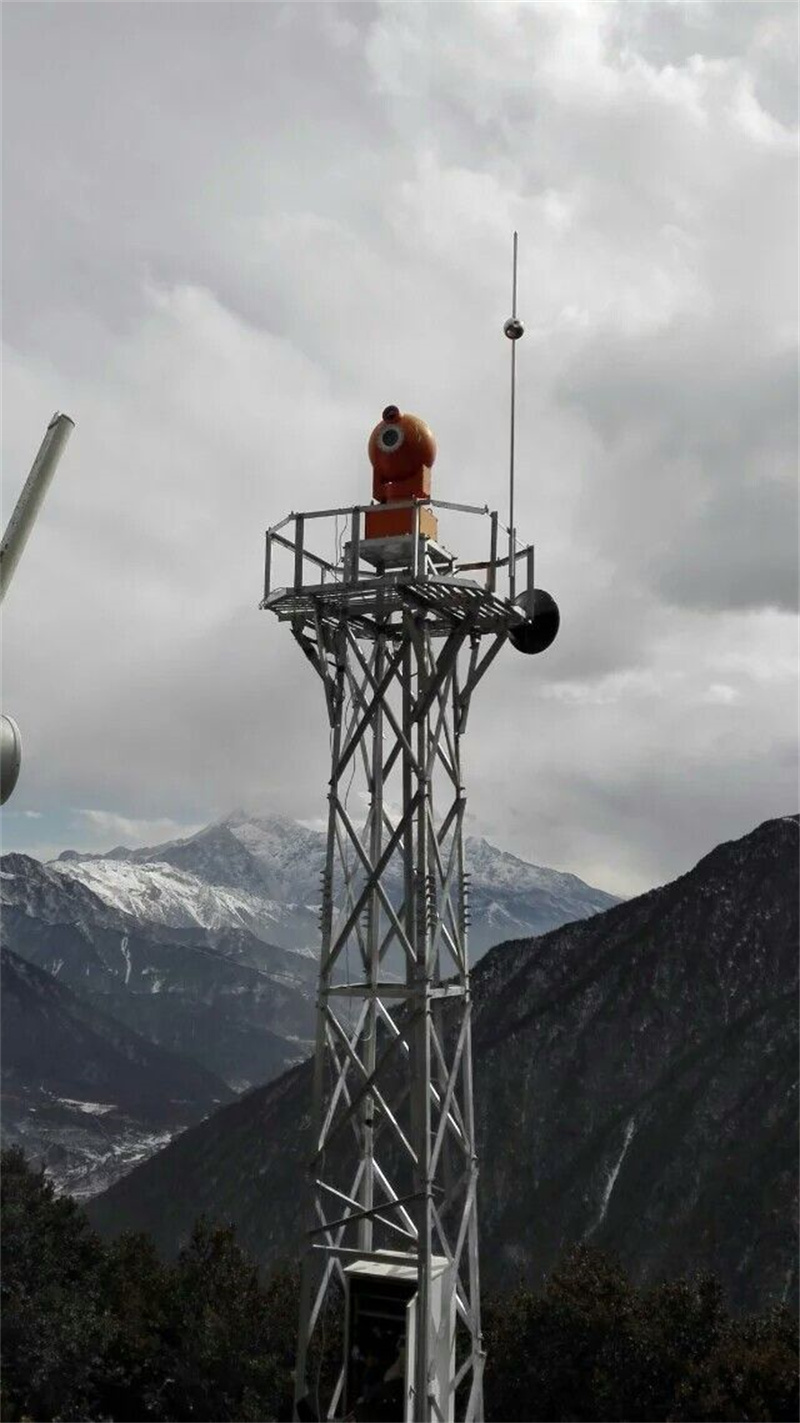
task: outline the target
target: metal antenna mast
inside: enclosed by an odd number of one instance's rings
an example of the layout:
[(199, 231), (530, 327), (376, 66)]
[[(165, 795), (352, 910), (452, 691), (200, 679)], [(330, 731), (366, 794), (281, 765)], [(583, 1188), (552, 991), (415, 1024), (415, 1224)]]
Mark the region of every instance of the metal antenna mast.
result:
[[(508, 564), (498, 553), (498, 515), (485, 508), (431, 500), (429, 483), (437, 445), (424, 422), (389, 405), (370, 439), (375, 504), (290, 515), (267, 532), (263, 607), (285, 621), (322, 682), (330, 727), (331, 751), (326, 855), (321, 890), (321, 939), (309, 1170), (310, 1208), (302, 1277), (295, 1405), (296, 1419), (382, 1416), (417, 1423), (482, 1420), (483, 1349), (480, 1318), (476, 1143), (472, 1084), (468, 874), (465, 870), (463, 834), (466, 800), (460, 753), (472, 696), (507, 639), (523, 653), (544, 650), (558, 626), (535, 618), (532, 547), (511, 551), (527, 571), (526, 599), (515, 603), (497, 591), (498, 575)], [(440, 510), (450, 533), (460, 520), (484, 544), (481, 560), (463, 564), (437, 540)], [(344, 1311), (342, 1367), (326, 1384), (322, 1346), (332, 1311)], [(344, 515), (351, 535), (340, 555), (336, 532)], [(397, 1391), (377, 1415), (376, 1387)]]
[(523, 335), (524, 327), (517, 317), (517, 282), (518, 232), (513, 233), (512, 280), (512, 314), (504, 326), (504, 332), (511, 342), (510, 436), (509, 511), (509, 564), (509, 596), (513, 603), (516, 591), (516, 567), (515, 488), (514, 482), (515, 468), (515, 404), (516, 382), (516, 342)]

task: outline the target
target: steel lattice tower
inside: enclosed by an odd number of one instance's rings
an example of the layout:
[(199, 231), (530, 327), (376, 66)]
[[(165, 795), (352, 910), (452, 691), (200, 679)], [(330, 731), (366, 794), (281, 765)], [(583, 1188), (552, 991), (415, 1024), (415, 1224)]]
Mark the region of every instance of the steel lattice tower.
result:
[[(482, 1419), (483, 1348), (481, 1338), (468, 942), (469, 898), (463, 841), (465, 806), (461, 744), (474, 691), (509, 636), (519, 648), (534, 611), (533, 548), (515, 549), (514, 559), (498, 558), (498, 518), (487, 510), (422, 499), (393, 505), (408, 512), (410, 536), (368, 541), (362, 531), (369, 506), (291, 516), (268, 532), (263, 606), (285, 620), (322, 681), (330, 728), (331, 762), (326, 860), (321, 893), (321, 943), (312, 1116), (311, 1209), (302, 1280), (296, 1403), (309, 1398), (320, 1417), (341, 1417), (347, 1407), (347, 1357), (329, 1397), (319, 1398), (315, 1345), (349, 1269), (400, 1260), (413, 1277), (416, 1297), (408, 1322), (406, 1419)], [(419, 530), (423, 511), (433, 508), (470, 516), (483, 535), (485, 558), (465, 566)], [(351, 535), (340, 556), (341, 533), (331, 560), (312, 550), (307, 534), (345, 516)], [(291, 586), (272, 587), (275, 554), (291, 551)], [(521, 558), (527, 575), (525, 591), (514, 601), (514, 569)], [(496, 590), (501, 570), (509, 585), (508, 597)]]
[[(460, 750), (474, 691), (507, 639), (524, 654), (544, 651), (558, 633), (559, 611), (548, 594), (534, 588), (534, 546), (519, 548), (514, 521), (515, 350), (524, 328), (517, 318), (517, 233), (513, 233), (512, 314), (503, 329), (511, 344), (511, 419), (508, 554), (498, 558), (498, 515), (481, 508), (430, 500), (435, 439), (424, 422), (389, 405), (369, 441), (375, 505), (291, 515), (267, 532), (263, 606), (290, 623), (295, 638), (322, 680), (330, 728), (331, 767), (326, 855), (321, 888), (321, 938), (309, 1171), (310, 1217), (302, 1277), (295, 1397), (295, 1418), (367, 1417), (377, 1395), (365, 1387), (363, 1340), (393, 1331), (398, 1356), (382, 1378), (401, 1390), (379, 1416), (420, 1423), (483, 1419), (483, 1354), (480, 1315), (476, 1150), (472, 1079), (468, 880), (462, 840), (466, 805)], [(479, 561), (461, 562), (438, 543), (438, 511), (479, 523), (488, 547)], [(321, 1396), (322, 1344), (329, 1305), (343, 1286), (346, 1324), (342, 1365), (324, 1400)], [(309, 547), (306, 530), (333, 522), (333, 558)], [(273, 555), (291, 553), (291, 585), (273, 588)], [(517, 564), (525, 567), (525, 587), (517, 591)], [(339, 531), (339, 518), (349, 521), (349, 543)]]

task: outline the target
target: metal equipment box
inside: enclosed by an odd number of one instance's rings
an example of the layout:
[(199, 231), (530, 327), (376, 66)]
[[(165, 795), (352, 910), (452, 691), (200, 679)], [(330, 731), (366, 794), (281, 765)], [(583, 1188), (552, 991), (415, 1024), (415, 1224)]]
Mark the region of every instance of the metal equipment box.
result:
[[(416, 1257), (403, 1252), (381, 1251), (386, 1261), (370, 1258), (345, 1266), (346, 1294), (346, 1334), (347, 1364), (344, 1405), (345, 1416), (368, 1419), (373, 1423), (412, 1423), (423, 1414), (414, 1406), (414, 1347), (418, 1273)], [(435, 1343), (431, 1356), (430, 1390), (435, 1400), (437, 1415), (448, 1423), (454, 1418), (455, 1333), (456, 1303), (451, 1270), (445, 1257), (432, 1257), (430, 1312)]]

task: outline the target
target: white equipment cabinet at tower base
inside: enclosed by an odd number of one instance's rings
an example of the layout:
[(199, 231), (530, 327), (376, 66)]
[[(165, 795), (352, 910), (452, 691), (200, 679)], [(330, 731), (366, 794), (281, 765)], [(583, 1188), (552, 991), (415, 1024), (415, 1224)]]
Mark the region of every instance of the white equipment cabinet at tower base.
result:
[[(371, 1399), (375, 1399), (381, 1417), (389, 1417), (394, 1393), (398, 1407), (396, 1418), (413, 1423), (424, 1413), (416, 1407), (415, 1382), (415, 1351), (418, 1273), (417, 1257), (406, 1252), (384, 1251), (369, 1259), (356, 1260), (345, 1268), (346, 1354), (348, 1362), (345, 1402), (345, 1416), (362, 1400), (368, 1411)], [(452, 1383), (455, 1373), (456, 1304), (452, 1270), (445, 1257), (433, 1256), (431, 1264), (429, 1309), (434, 1345), (429, 1363), (429, 1395), (437, 1417), (448, 1423), (455, 1419), (455, 1403)], [(402, 1389), (402, 1413), (399, 1408)]]

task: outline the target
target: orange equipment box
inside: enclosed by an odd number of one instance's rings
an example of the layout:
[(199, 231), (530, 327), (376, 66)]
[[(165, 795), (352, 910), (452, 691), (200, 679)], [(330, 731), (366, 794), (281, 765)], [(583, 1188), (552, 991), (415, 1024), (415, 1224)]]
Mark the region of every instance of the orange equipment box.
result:
[[(370, 510), (365, 514), (365, 540), (413, 535), (414, 525), (414, 508), (393, 508), (390, 502)], [(436, 541), (438, 534), (438, 520), (427, 506), (419, 506), (419, 535)]]

